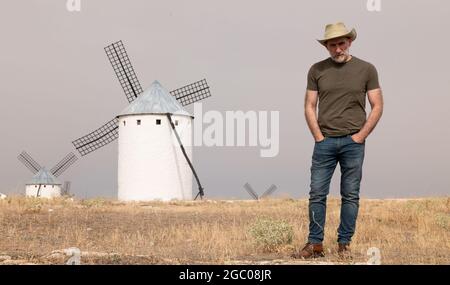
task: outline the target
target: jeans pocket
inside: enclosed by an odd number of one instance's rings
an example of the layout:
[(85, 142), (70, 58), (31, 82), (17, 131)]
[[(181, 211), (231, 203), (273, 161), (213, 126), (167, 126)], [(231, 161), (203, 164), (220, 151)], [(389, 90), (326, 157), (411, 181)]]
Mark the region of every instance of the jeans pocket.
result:
[(320, 141), (316, 142), (318, 141), (315, 141), (315, 144), (320, 144), (326, 141), (327, 139), (327, 137), (324, 137), (324, 139)]
[(352, 135), (348, 135), (351, 141), (355, 144), (360, 145), (364, 145), (365, 144), (365, 140), (364, 139), (363, 143), (359, 143), (353, 140)]

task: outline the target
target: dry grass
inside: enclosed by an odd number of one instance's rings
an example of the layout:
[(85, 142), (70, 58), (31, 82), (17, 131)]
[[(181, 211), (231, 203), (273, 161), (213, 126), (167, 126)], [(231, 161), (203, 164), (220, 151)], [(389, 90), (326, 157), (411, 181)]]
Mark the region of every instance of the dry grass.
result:
[[(302, 263), (289, 257), (292, 251), (304, 243), (308, 230), (307, 201), (290, 199), (255, 201), (224, 201), (121, 203), (116, 201), (98, 200), (71, 201), (70, 199), (44, 200), (15, 197), (0, 200), (0, 264), (18, 263), (62, 264), (68, 258), (53, 251), (74, 247), (80, 248), (82, 252), (82, 263), (99, 264), (243, 264), (247, 263), (260, 264), (272, 263), (287, 264)], [(353, 263), (367, 262), (367, 248), (378, 247), (381, 251), (381, 263), (386, 264), (450, 264), (450, 198), (412, 200), (361, 200), (356, 234), (352, 243)], [(292, 243), (285, 243), (269, 251), (257, 244), (249, 229), (262, 217), (286, 223), (291, 226), (294, 234)], [(338, 226), (340, 200), (329, 198), (325, 239), (326, 257), (315, 262), (339, 262), (336, 253), (336, 230)]]

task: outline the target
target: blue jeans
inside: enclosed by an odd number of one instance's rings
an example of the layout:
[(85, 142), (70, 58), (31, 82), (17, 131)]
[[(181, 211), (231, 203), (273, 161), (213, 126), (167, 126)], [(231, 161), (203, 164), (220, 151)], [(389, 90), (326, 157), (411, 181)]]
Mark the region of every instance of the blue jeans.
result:
[(309, 217), (310, 221), (308, 242), (313, 243), (322, 243), (324, 236), (324, 232), (326, 213), (326, 203), (329, 192), (330, 182), (337, 164), (339, 161), (341, 172), (341, 181), (340, 185), (341, 201), (340, 224), (338, 230), (338, 243), (350, 243), (352, 237), (355, 231), (359, 205), (359, 198), (360, 184), (362, 177), (362, 170), (365, 148), (365, 142), (361, 144), (354, 142), (350, 135), (338, 137), (326, 137), (323, 141), (315, 143), (311, 169), (311, 186), (309, 204)]

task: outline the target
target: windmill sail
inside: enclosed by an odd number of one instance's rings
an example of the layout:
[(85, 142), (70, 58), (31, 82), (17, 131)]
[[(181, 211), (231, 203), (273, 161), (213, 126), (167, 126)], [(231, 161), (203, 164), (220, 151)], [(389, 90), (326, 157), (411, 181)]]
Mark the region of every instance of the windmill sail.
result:
[(204, 79), (193, 83), (169, 92), (184, 106), (191, 104), (204, 99), (211, 96), (208, 84), (207, 85), (206, 79)]
[(65, 157), (56, 165), (49, 171), (56, 177), (60, 176), (63, 172), (69, 168), (77, 159), (76, 155), (71, 152)]
[(19, 161), (20, 161), (34, 174), (36, 174), (42, 168), (27, 152), (23, 151), (18, 157)]
[(142, 88), (138, 80), (132, 65), (130, 61), (122, 41), (118, 41), (104, 48), (110, 62), (124, 91), (127, 98), (130, 103), (136, 99), (139, 94), (143, 92)]
[(256, 193), (250, 185), (251, 184), (247, 183), (244, 186), (244, 187), (246, 190), (254, 200), (258, 200), (259, 199), (257, 194)]
[(261, 198), (264, 198), (270, 196), (276, 189), (277, 191), (277, 186), (276, 186), (272, 184), (261, 196)]
[(119, 119), (115, 118), (110, 121), (98, 129), (72, 142), (77, 151), (83, 156), (91, 152), (108, 144), (118, 138), (118, 120)]
[[(129, 103), (133, 102), (143, 91), (129, 58), (122, 41), (118, 41), (104, 48), (109, 60), (124, 91)], [(118, 119), (115, 118), (96, 130), (72, 142), (79, 153), (83, 156), (91, 152), (108, 144), (118, 138)], [(193, 83), (174, 90), (170, 92), (183, 106), (191, 104), (211, 96), (208, 84), (205, 79)]]

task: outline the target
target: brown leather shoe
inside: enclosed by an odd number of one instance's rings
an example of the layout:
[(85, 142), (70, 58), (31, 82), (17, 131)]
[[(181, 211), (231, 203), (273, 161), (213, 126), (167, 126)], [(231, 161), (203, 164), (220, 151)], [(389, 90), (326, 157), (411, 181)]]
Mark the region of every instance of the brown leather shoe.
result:
[(339, 243), (338, 246), (338, 254), (339, 258), (344, 259), (352, 259), (351, 251), (350, 248), (350, 244), (348, 243)]
[(322, 243), (314, 244), (308, 242), (303, 248), (302, 250), (291, 255), (291, 257), (299, 259), (307, 259), (320, 257), (324, 257), (323, 247)]

